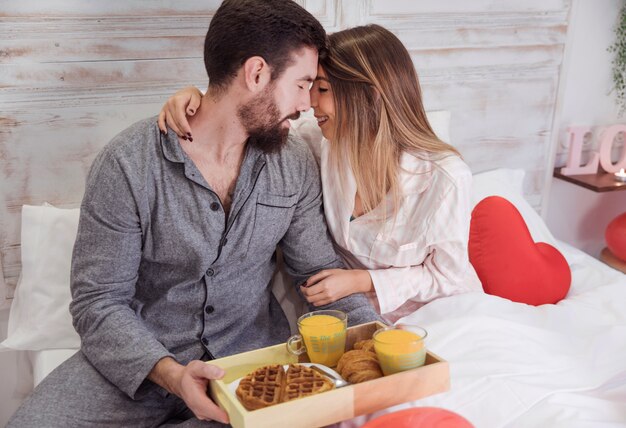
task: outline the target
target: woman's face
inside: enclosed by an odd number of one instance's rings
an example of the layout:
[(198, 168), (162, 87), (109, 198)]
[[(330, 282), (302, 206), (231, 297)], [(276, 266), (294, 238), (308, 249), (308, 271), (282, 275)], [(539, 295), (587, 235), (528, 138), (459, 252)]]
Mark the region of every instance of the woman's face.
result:
[(318, 66), (317, 76), (310, 90), (311, 106), (314, 110), (315, 117), (324, 137), (332, 142), (335, 126), (335, 114), (334, 97), (325, 72), (321, 66)]

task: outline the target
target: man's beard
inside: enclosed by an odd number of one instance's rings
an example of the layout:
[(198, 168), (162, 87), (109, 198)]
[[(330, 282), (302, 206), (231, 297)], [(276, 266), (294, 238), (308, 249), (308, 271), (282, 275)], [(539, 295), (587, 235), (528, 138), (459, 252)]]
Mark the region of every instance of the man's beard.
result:
[(300, 115), (299, 111), (286, 117), (281, 118), (279, 109), (273, 97), (273, 91), (274, 87), (270, 84), (261, 94), (247, 104), (239, 107), (237, 113), (240, 120), (249, 137), (248, 142), (251, 146), (255, 147), (266, 153), (271, 153), (279, 151), (287, 141), (289, 132), (289, 128), (282, 127), (282, 123), (287, 119), (297, 120)]

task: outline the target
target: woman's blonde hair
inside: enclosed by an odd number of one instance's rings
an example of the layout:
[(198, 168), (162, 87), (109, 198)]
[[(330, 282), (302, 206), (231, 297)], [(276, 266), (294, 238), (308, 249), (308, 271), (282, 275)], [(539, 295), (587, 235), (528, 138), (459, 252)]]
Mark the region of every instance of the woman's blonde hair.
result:
[[(356, 181), (357, 189), (364, 211), (369, 212), (382, 203), (389, 192), (393, 197), (393, 212), (397, 210), (401, 198), (398, 181), (401, 155), (406, 152), (428, 160), (432, 155), (459, 154), (455, 148), (441, 141), (434, 133), (428, 121), (424, 110), (418, 77), (408, 51), (396, 36), (379, 25), (367, 25), (337, 32), (329, 36), (329, 55), (324, 59), (320, 59), (320, 64), (326, 73), (334, 95), (335, 111), (334, 141), (330, 143), (330, 164), (336, 168), (349, 163)], [(383, 221), (387, 216), (386, 205), (383, 205)]]

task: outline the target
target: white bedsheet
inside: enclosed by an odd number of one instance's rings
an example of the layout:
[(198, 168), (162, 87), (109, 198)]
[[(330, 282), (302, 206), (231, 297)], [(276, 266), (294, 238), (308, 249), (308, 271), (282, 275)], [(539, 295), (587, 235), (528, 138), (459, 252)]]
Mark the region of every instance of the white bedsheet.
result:
[(559, 247), (571, 266), (573, 279), (571, 291), (566, 299), (558, 304), (536, 307), (515, 303), (493, 296), (476, 293), (454, 296), (434, 301), (399, 322), (417, 323), (429, 331), (427, 346), (450, 363), (451, 388), (448, 392), (391, 408), (371, 415), (342, 423), (341, 428), (357, 427), (373, 417), (413, 406), (432, 406), (446, 408), (462, 415), (479, 428), (506, 427), (626, 427), (626, 276), (576, 249), (560, 243)]

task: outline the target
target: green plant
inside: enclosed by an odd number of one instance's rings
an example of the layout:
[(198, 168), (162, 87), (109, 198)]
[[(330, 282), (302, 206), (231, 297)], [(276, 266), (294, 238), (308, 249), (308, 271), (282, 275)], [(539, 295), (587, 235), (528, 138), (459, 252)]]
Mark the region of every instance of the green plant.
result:
[(619, 108), (619, 116), (622, 116), (626, 109), (626, 5), (621, 8), (617, 24), (615, 30), (616, 39), (614, 44), (609, 47), (608, 51), (615, 54), (612, 64), (612, 74), (614, 86), (613, 89), (616, 94), (616, 102)]

